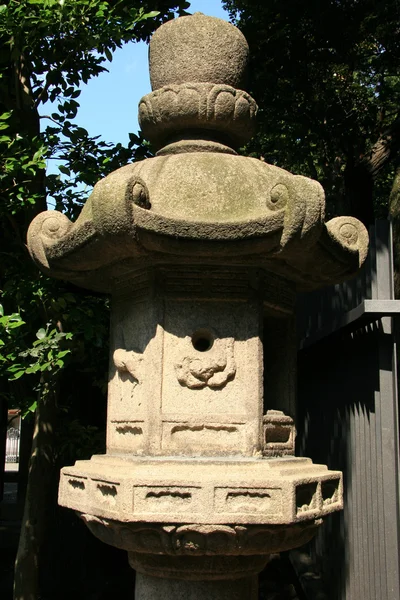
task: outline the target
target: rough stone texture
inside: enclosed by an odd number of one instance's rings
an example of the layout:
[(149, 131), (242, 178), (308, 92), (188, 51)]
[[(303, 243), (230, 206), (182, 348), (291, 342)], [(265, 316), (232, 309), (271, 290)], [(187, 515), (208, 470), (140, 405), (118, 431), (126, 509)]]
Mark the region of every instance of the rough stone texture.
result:
[(178, 132), (201, 130), (202, 139), (206, 136), (209, 129), (213, 137), (218, 136), (226, 140), (235, 147), (243, 145), (252, 137), (255, 129), (255, 120), (257, 112), (257, 106), (251, 96), (245, 92), (226, 85), (205, 83), (183, 83), (179, 85), (168, 85), (142, 98), (139, 105), (139, 123), (144, 134), (158, 149), (168, 142), (169, 137), (176, 138)]
[(295, 455), (295, 445), (296, 431), (293, 419), (282, 411), (276, 410), (268, 410), (263, 419), (263, 455), (272, 457), (278, 456)]
[(152, 93), (140, 101), (142, 128), (158, 149), (157, 157), (121, 168), (98, 183), (75, 224), (56, 211), (43, 212), (31, 224), (27, 243), (34, 261), (45, 273), (72, 281), (78, 285), (112, 294), (111, 342), (107, 426), (107, 453), (62, 469), (59, 502), (77, 511), (97, 538), (128, 551), (130, 563), (139, 572), (136, 599), (181, 598), (243, 599), (256, 598), (255, 576), (264, 566), (271, 554), (307, 543), (325, 516), (343, 507), (342, 473), (294, 456), (295, 430), (295, 357), (294, 310), (296, 290), (312, 289), (351, 277), (365, 260), (369, 240), (363, 225), (352, 217), (340, 217), (324, 223), (324, 191), (318, 183), (254, 159), (238, 156), (234, 150), (251, 132), (258, 107), (242, 89), (249, 49), (241, 33), (225, 22), (198, 14), (164, 24), (154, 35), (150, 49)]
[[(140, 296), (138, 286), (133, 294), (130, 290), (116, 301), (113, 308), (112, 345), (113, 360), (110, 371), (108, 415), (108, 449), (113, 452), (127, 452), (144, 455), (252, 455), (261, 450), (261, 419), (263, 406), (261, 329), (263, 306), (261, 297), (257, 299), (247, 288), (248, 278), (246, 272), (223, 270), (217, 272), (217, 294), (199, 298), (199, 286), (207, 281), (200, 268), (195, 274), (163, 269), (154, 273), (158, 283), (152, 285), (145, 276), (140, 279)], [(231, 301), (220, 301), (230, 291), (232, 295)]]
[(248, 44), (242, 33), (232, 25), (220, 19), (206, 16), (201, 13), (196, 13), (192, 16), (179, 18), (166, 24), (158, 29), (151, 38), (149, 56), (151, 85), (153, 90), (172, 84), (179, 84), (189, 82), (202, 82), (218, 84), (225, 84), (242, 90), (245, 86), (245, 81), (248, 58)]
[(256, 266), (276, 272), (295, 283), (299, 290), (312, 289), (348, 278), (358, 270), (366, 256), (368, 235), (363, 225), (353, 217), (339, 217), (341, 227), (336, 219), (323, 225), (324, 195), (320, 184), (304, 177), (292, 175), (278, 168), (254, 159), (219, 153), (192, 152), (158, 157), (121, 168), (98, 183), (74, 225), (61, 213), (50, 211), (41, 214), (32, 222), (28, 234), (28, 247), (33, 258), (40, 268), (53, 276), (68, 279), (79, 285), (106, 292), (113, 292), (115, 278), (123, 276), (129, 262), (132, 269), (163, 263), (228, 263)]
[(252, 459), (225, 459), (213, 460), (168, 458), (154, 459), (146, 458), (126, 459), (107, 456), (93, 458), (89, 461), (78, 461), (74, 467), (65, 467), (62, 471), (58, 501), (63, 505), (76, 510), (110, 519), (117, 519), (123, 522), (192, 522), (204, 524), (227, 524), (231, 523), (250, 524), (289, 524), (320, 518), (343, 507), (341, 472), (328, 470), (324, 465), (313, 465), (310, 459), (294, 458), (280, 458), (268, 460)]
[(257, 107), (253, 99), (244, 91), (236, 88), (242, 80), (247, 58), (247, 44), (240, 32), (224, 21), (197, 14), (167, 23), (156, 32), (151, 43), (151, 75), (155, 91), (141, 99), (139, 113), (143, 130), (159, 149), (157, 157), (121, 168), (98, 183), (76, 222), (72, 223), (63, 215), (55, 211), (44, 212), (33, 221), (28, 234), (28, 246), (33, 259), (43, 271), (85, 287), (108, 293), (113, 292), (115, 279), (123, 276), (126, 271), (161, 263), (215, 263), (217, 256), (225, 265), (234, 259), (236, 265), (255, 266), (278, 273), (296, 284), (299, 290), (313, 289), (351, 277), (365, 260), (369, 237), (360, 221), (350, 217), (341, 217), (324, 224), (324, 191), (318, 183), (307, 178), (293, 175), (279, 168), (254, 159), (237, 156), (232, 148), (243, 143), (252, 133)]

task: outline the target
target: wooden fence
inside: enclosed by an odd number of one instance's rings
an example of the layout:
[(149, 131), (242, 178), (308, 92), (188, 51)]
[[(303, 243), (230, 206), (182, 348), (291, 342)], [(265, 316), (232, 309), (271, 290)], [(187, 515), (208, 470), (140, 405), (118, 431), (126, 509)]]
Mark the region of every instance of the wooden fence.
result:
[(399, 561), (399, 434), (396, 353), (394, 321), (400, 310), (400, 301), (394, 300), (391, 230), (389, 221), (379, 221), (370, 232), (371, 246), (368, 260), (358, 277), (351, 281), (322, 291), (300, 296), (298, 308), (298, 332), (299, 336), (297, 442), (298, 454), (308, 456), (332, 469), (344, 471), (345, 497), (345, 510), (328, 518), (309, 551), (314, 570), (320, 574), (320, 598), (332, 600), (400, 600)]

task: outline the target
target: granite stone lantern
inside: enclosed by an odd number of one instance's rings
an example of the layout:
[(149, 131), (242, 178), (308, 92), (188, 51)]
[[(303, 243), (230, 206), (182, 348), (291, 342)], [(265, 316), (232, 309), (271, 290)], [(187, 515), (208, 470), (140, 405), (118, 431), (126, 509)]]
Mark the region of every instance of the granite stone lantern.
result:
[(324, 189), (316, 182), (236, 152), (253, 134), (258, 105), (244, 89), (248, 50), (246, 40), (232, 24), (198, 13), (166, 23), (155, 32), (150, 45), (151, 92), (139, 102), (141, 130), (157, 150), (155, 157), (122, 168), (98, 182), (75, 224), (56, 211), (41, 213), (32, 223), (27, 238), (32, 258), (45, 273), (112, 296), (112, 305), (106, 454), (61, 470), (59, 503), (78, 512), (95, 536), (107, 543), (126, 550), (136, 574), (136, 600), (180, 599), (245, 600), (257, 598), (257, 577), (271, 554), (307, 543), (327, 515), (342, 508), (342, 474), (294, 455), (295, 429), (295, 355), (294, 309), (296, 290), (310, 290), (348, 278), (357, 271), (367, 255), (368, 237), (364, 226), (354, 218), (340, 217), (324, 223)]

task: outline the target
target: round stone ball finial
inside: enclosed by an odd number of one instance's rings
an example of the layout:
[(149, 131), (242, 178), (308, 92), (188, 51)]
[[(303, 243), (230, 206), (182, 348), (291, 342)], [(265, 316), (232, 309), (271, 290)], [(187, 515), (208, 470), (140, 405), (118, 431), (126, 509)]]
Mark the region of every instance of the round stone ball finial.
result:
[(152, 89), (156, 90), (166, 85), (187, 83), (186, 82), (225, 84), (238, 89), (245, 89), (245, 84), (249, 50), (247, 42), (242, 33), (233, 25), (221, 19), (207, 16), (198, 12), (193, 15), (181, 17), (163, 24), (154, 34), (151, 39), (149, 52), (150, 74)]

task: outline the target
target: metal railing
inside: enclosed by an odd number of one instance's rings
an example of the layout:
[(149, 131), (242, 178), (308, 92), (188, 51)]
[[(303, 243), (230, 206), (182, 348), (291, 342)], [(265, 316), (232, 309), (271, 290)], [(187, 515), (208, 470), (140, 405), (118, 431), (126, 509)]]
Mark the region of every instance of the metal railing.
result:
[(5, 463), (18, 463), (19, 461), (20, 430), (14, 427), (10, 427), (7, 431), (6, 442), (6, 454)]

